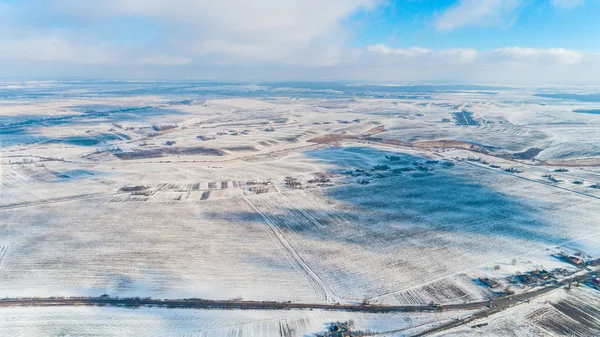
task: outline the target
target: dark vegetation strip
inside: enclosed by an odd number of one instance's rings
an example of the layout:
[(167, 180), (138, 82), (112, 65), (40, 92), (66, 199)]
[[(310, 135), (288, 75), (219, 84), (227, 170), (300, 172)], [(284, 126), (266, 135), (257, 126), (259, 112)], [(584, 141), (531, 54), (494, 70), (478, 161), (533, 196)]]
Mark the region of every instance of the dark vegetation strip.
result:
[(174, 147), (172, 148), (163, 148), (148, 150), (137, 151), (127, 152), (120, 152), (112, 153), (118, 158), (124, 160), (129, 160), (151, 158), (158, 158), (167, 156), (180, 155), (201, 155), (220, 156), (224, 155), (223, 151), (216, 149), (212, 148), (198, 147), (188, 147), (186, 148)]
[(228, 301), (210, 300), (194, 298), (184, 299), (125, 298), (124, 298), (100, 296), (102, 297), (59, 297), (37, 298), (10, 298), (0, 299), (0, 307), (30, 306), (43, 307), (68, 306), (105, 306), (130, 308), (151, 307), (196, 309), (230, 309), (253, 310), (274, 310), (307, 309), (337, 310), (341, 311), (382, 313), (391, 312), (409, 312), (438, 311), (444, 309), (458, 310), (463, 309), (476, 309), (485, 306), (489, 302), (479, 302), (466, 304), (441, 306), (436, 304), (424, 305), (391, 306), (377, 305), (360, 305), (280, 302), (268, 301)]

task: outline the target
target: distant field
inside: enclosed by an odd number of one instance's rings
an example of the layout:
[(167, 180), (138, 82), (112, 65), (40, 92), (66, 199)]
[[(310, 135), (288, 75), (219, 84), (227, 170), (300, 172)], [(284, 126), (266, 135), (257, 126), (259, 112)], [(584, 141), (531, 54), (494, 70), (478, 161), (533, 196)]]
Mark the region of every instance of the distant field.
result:
[(583, 94), (563, 93), (542, 93), (538, 94), (535, 94), (535, 96), (546, 98), (561, 99), (568, 100), (572, 100), (586, 102), (600, 102), (600, 94)]
[[(582, 268), (568, 261), (570, 254), (590, 263), (600, 258), (598, 207), (600, 202), (600, 130), (594, 93), (537, 94), (535, 90), (462, 86), (362, 86), (313, 84), (307, 89), (296, 83), (255, 86), (191, 82), (64, 84), (0, 93), (0, 205), (0, 297), (39, 296), (114, 296), (261, 300), (304, 303), (455, 304), (484, 301), (513, 292), (523, 293), (538, 285), (515, 277), (543, 270), (563, 278)], [(319, 331), (331, 319), (355, 319), (360, 327), (406, 335), (457, 317), (460, 313), (424, 313), (420, 315), (352, 315), (324, 312), (273, 312), (129, 310), (93, 308), (59, 309), (0, 309), (0, 335), (42, 336), (44, 331), (75, 335), (128, 335), (134, 326), (147, 325), (151, 335), (237, 336), (241, 335), (303, 337)], [(591, 319), (580, 328), (572, 324), (574, 310), (590, 311), (583, 295), (569, 297), (535, 309), (526, 323), (553, 334), (585, 335), (600, 330)], [(99, 321), (89, 323), (97, 313)]]

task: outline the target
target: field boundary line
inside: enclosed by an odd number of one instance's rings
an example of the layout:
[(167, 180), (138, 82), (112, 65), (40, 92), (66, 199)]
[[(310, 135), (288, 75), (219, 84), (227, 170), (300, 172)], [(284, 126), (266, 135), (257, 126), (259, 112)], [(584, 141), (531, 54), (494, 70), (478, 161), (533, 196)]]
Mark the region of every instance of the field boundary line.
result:
[(573, 190), (567, 188), (554, 185), (550, 183), (539, 181), (533, 179), (520, 176), (519, 175), (497, 170), (472, 163), (468, 162), (464, 163), (481, 169), (482, 169), (514, 177), (520, 179), (551, 187), (569, 192), (599, 200), (600, 200), (600, 197)]
[(73, 201), (106, 197), (119, 195), (127, 193), (95, 193), (93, 194), (87, 194), (67, 196), (58, 198), (48, 199), (44, 199), (32, 202), (28, 202), (16, 203), (12, 204), (0, 205), (0, 211), (7, 210), (29, 207), (33, 207), (38, 206), (57, 203)]

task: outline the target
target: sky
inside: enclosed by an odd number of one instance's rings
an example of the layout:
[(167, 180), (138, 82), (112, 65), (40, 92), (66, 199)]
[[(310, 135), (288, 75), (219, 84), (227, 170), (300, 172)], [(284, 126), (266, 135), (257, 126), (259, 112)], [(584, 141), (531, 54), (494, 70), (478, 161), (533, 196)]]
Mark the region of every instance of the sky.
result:
[(232, 81), (289, 80), (311, 81), (332, 80), (378, 83), (477, 83), (546, 85), (551, 84), (600, 84), (600, 0), (215, 0), (0, 0), (0, 78), (39, 79), (51, 78), (60, 79), (187, 79)]

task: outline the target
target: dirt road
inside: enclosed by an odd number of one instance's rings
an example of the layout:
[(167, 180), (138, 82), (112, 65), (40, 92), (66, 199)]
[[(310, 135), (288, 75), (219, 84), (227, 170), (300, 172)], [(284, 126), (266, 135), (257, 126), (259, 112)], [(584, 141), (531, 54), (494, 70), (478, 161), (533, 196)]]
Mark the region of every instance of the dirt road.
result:
[[(453, 326), (461, 325), (478, 318), (484, 317), (560, 288), (568, 285), (570, 280), (566, 279), (561, 281), (552, 283), (529, 292), (490, 300), (459, 304), (439, 305), (401, 305), (397, 306), (383, 305), (365, 305), (341, 304), (280, 302), (258, 301), (228, 301), (197, 299), (168, 299), (134, 298), (88, 297), (75, 297), (65, 298), (59, 297), (37, 298), (12, 298), (0, 299), (0, 307), (25, 306), (109, 306), (132, 307), (157, 307), (207, 309), (276, 310), (301, 309), (316, 309), (361, 312), (423, 312), (447, 310), (468, 310), (488, 308), (469, 319), (457, 322), (453, 322)], [(593, 276), (598, 276), (600, 271), (590, 271), (572, 278), (573, 282), (582, 282)], [(435, 328), (441, 330), (442, 326)]]

